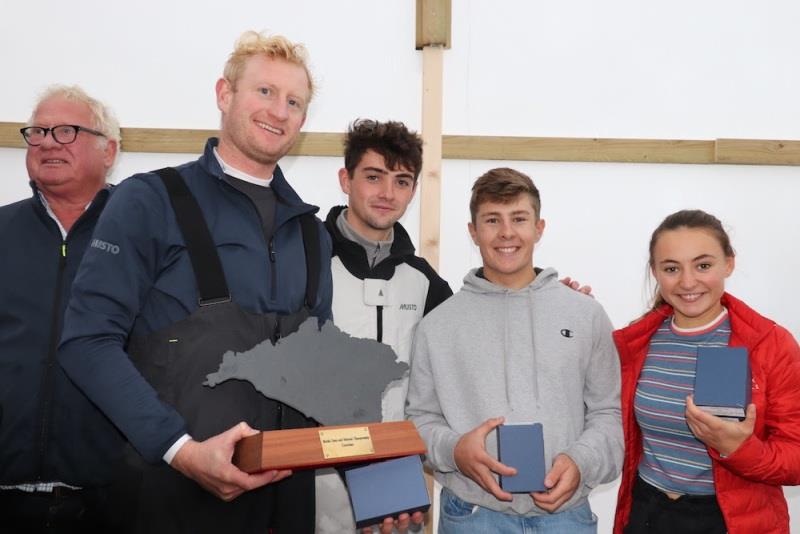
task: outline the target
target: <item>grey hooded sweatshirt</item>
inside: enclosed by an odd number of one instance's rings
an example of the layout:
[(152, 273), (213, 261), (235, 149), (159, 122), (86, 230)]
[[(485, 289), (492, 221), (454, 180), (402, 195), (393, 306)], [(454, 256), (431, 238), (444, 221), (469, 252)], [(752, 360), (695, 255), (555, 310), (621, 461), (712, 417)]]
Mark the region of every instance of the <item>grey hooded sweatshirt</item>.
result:
[[(507, 423), (538, 422), (543, 424), (546, 466), (550, 466), (557, 453), (565, 453), (578, 465), (582, 481), (574, 496), (559, 510), (567, 510), (583, 502), (593, 487), (617, 478), (621, 470), (623, 447), (620, 407), (620, 373), (618, 356), (611, 337), (612, 326), (600, 303), (559, 283), (555, 269), (541, 270), (530, 285), (518, 291), (498, 286), (477, 275), (477, 269), (467, 273), (462, 289), (419, 322), (414, 342), (406, 414), (417, 426), (428, 448), (427, 461), (432, 465), (437, 480), (464, 501), (505, 513), (527, 515), (545, 514), (527, 494), (515, 494), (512, 502), (500, 501), (458, 471), (453, 453), (459, 438), (491, 417), (505, 416)], [(490, 433), (485, 444), (490, 455), (497, 457), (496, 432)]]

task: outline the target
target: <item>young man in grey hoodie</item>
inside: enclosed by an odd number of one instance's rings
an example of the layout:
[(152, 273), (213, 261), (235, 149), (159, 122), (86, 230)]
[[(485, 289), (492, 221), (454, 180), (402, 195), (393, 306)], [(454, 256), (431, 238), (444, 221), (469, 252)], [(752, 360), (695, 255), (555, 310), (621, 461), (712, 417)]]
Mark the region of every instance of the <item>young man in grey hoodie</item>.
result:
[[(596, 533), (596, 519), (586, 498), (593, 487), (617, 478), (621, 468), (623, 444), (619, 402), (620, 376), (618, 359), (611, 337), (612, 326), (602, 307), (593, 299), (558, 282), (556, 270), (534, 268), (533, 251), (544, 230), (538, 191), (528, 176), (509, 168), (493, 169), (477, 179), (472, 189), (470, 235), (480, 250), (484, 266), (468, 272), (461, 290), (420, 321), (415, 337), (406, 414), (416, 424), (428, 448), (428, 459), (442, 488), (439, 534), (458, 532), (481, 533), (537, 531), (581, 533)], [(498, 462), (495, 429), (502, 423), (539, 422), (543, 425), (546, 473), (545, 492), (511, 495), (500, 488), (495, 475), (513, 476), (516, 470)]]

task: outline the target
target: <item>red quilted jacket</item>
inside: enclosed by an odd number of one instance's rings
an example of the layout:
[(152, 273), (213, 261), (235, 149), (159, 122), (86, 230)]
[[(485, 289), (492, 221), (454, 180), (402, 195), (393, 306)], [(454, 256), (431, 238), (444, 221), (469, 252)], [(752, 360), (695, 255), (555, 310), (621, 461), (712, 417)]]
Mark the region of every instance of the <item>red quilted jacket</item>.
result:
[[(728, 310), (732, 330), (730, 346), (747, 346), (752, 377), (752, 400), (757, 410), (754, 433), (730, 456), (722, 459), (715, 450), (707, 448), (712, 460), (717, 499), (730, 534), (757, 534), (789, 533), (789, 519), (787, 505), (781, 485), (800, 485), (800, 347), (788, 331), (759, 314), (731, 295), (725, 294), (721, 300)], [(632, 499), (632, 490), (643, 449), (641, 432), (635, 418), (633, 406), (637, 382), (647, 354), (650, 339), (664, 319), (672, 313), (670, 305), (664, 305), (633, 324), (613, 333), (621, 361), (622, 385), (621, 394), (623, 426), (625, 439), (625, 455), (616, 511), (614, 534), (620, 534), (628, 520)]]

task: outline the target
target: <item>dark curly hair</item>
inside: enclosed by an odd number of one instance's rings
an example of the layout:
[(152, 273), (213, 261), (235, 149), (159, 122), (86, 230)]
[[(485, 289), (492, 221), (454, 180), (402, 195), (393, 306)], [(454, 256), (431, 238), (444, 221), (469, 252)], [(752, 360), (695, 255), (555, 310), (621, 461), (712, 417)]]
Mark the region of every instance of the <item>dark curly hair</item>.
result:
[(418, 134), (409, 130), (403, 123), (395, 121), (381, 122), (368, 119), (358, 119), (349, 126), (344, 142), (345, 167), (351, 176), (366, 151), (371, 150), (383, 156), (389, 169), (405, 168), (412, 172), (416, 181), (421, 170), (422, 164), (422, 141)]

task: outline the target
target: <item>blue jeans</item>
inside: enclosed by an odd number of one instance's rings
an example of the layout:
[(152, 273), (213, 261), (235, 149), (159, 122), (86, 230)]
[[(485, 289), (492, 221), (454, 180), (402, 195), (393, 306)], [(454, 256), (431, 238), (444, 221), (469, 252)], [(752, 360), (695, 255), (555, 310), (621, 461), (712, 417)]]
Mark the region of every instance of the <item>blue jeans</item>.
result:
[(588, 502), (566, 511), (543, 515), (526, 517), (514, 514), (502, 513), (468, 503), (459, 498), (444, 487), (441, 492), (438, 534), (537, 534), (541, 533), (554, 534), (562, 533), (569, 534), (597, 534), (597, 518), (592, 512)]

